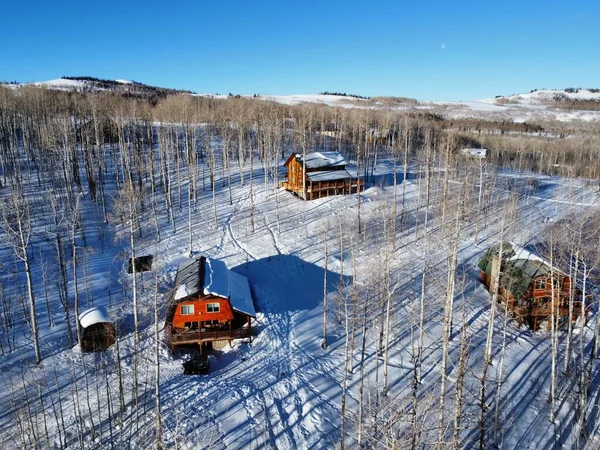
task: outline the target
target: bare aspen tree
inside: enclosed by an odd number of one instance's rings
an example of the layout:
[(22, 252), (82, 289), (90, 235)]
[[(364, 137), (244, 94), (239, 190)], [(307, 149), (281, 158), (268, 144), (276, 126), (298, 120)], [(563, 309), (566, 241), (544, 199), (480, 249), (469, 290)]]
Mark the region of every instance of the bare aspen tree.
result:
[(39, 342), (39, 331), (37, 322), (36, 307), (32, 276), (31, 261), (29, 253), (29, 246), (31, 241), (32, 227), (29, 202), (27, 198), (20, 188), (16, 188), (6, 200), (0, 205), (1, 217), (1, 224), (7, 236), (8, 243), (12, 248), (17, 258), (22, 261), (25, 267), (25, 273), (27, 285), (27, 295), (29, 303), (29, 326), (31, 330), (36, 364), (39, 364), (42, 360)]
[[(492, 342), (494, 330), (494, 324), (500, 286), (500, 278), (502, 274), (503, 249), (504, 243), (506, 214), (503, 213), (500, 228), (500, 241), (497, 258), (497, 263), (492, 265), (491, 284), (492, 295), (487, 334), (484, 350), (484, 354), (482, 372), (480, 380), (481, 385), (479, 395), (480, 410), (479, 433), (480, 437), (479, 442), (479, 446), (480, 450), (485, 450), (486, 442), (486, 418), (488, 407), (486, 401), (486, 393), (487, 373), (492, 357)], [(496, 258), (496, 254), (492, 257)]]
[(154, 354), (155, 360), (154, 359), (155, 371), (155, 413), (156, 417), (155, 422), (156, 445), (157, 450), (161, 450), (164, 446), (162, 439), (162, 416), (161, 407), (160, 384), (160, 344), (159, 327), (158, 288), (158, 276), (155, 276), (154, 289), (154, 330), (155, 350)]
[(406, 193), (408, 166), (409, 143), (410, 141), (410, 130), (408, 120), (408, 116), (405, 116), (404, 133), (403, 170), (402, 197), (402, 201), (400, 225), (402, 231), (404, 218), (405, 211)]
[(78, 255), (77, 234), (81, 225), (80, 220), (80, 196), (76, 194), (70, 210), (68, 221), (70, 234), (72, 263), (74, 311), (76, 323), (76, 329), (77, 343), (81, 348), (81, 330), (79, 322), (79, 292), (78, 269)]
[(446, 290), (446, 296), (444, 306), (443, 331), (442, 342), (442, 351), (440, 393), (440, 409), (438, 419), (438, 448), (442, 448), (444, 444), (444, 435), (445, 431), (444, 424), (446, 387), (448, 360), (449, 343), (452, 331), (454, 296), (455, 292), (458, 250), (458, 246), (460, 238), (460, 218), (463, 208), (457, 205), (456, 209), (455, 224), (455, 229), (452, 238), (451, 245), (448, 257), (448, 272)]
[(324, 229), (323, 234), (324, 256), (324, 276), (323, 299), (323, 318), (322, 329), (323, 335), (321, 345), (324, 351), (327, 347), (327, 278), (328, 262), (327, 231), (328, 230)]
[(364, 389), (364, 381), (366, 342), (367, 328), (367, 317), (368, 293), (363, 302), (364, 306), (363, 313), (362, 340), (361, 347), (360, 370), (359, 402), (358, 409), (357, 443), (358, 448), (361, 448), (362, 444), (363, 424), (363, 408), (364, 410), (363, 401), (364, 397), (363, 393)]
[(558, 300), (556, 297), (555, 286), (554, 263), (554, 244), (553, 233), (550, 233), (550, 269), (551, 291), (551, 362), (551, 375), (550, 398), (550, 421), (554, 424), (556, 405), (556, 372), (558, 348), (557, 319), (556, 315), (558, 306)]
[(464, 395), (463, 391), (464, 385), (464, 380), (467, 370), (468, 345), (469, 345), (467, 338), (467, 328), (468, 326), (466, 314), (465, 299), (464, 290), (466, 282), (466, 276), (463, 275), (462, 285), (461, 314), (462, 319), (461, 334), (461, 343), (457, 377), (456, 386), (456, 395), (452, 449), (457, 450), (460, 448), (459, 440), (461, 428), (462, 414), (462, 410), (464, 399)]
[(70, 348), (74, 346), (71, 324), (67, 274), (62, 237), (63, 222), (67, 222), (62, 204), (58, 201), (57, 196), (48, 195), (46, 203), (50, 208), (52, 213), (54, 241), (54, 246), (56, 253), (56, 259), (59, 267), (60, 281), (60, 286), (59, 295), (62, 306), (65, 313), (65, 321)]

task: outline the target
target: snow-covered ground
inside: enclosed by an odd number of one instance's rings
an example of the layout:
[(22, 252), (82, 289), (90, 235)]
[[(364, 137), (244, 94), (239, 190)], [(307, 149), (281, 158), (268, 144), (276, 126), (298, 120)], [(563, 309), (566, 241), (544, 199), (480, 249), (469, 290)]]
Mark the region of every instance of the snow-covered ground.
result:
[[(396, 250), (389, 245), (394, 194), (391, 184), (392, 165), (383, 160), (364, 194), (332, 197), (306, 202), (264, 181), (262, 171), (254, 167), (254, 199), (249, 194), (250, 167), (245, 167), (245, 183), (234, 182), (231, 195), (219, 176), (215, 193), (216, 219), (213, 215), (213, 194), (203, 189), (191, 216), (193, 253), (218, 259), (249, 279), (257, 311), (252, 342), (237, 342), (211, 354), (211, 370), (207, 376), (185, 376), (181, 366), (188, 356), (171, 354), (163, 345), (160, 349), (160, 386), (164, 437), (167, 447), (229, 449), (273, 448), (284, 449), (331, 449), (340, 444), (344, 377), (348, 377), (344, 432), (346, 446), (357, 447), (359, 403), (363, 398), (363, 442), (378, 448), (394, 442), (401, 449), (409, 443), (415, 339), (423, 268), (427, 270), (423, 376), (418, 395), (420, 438), (424, 448), (437, 441), (443, 302), (446, 292), (449, 233), (441, 224), (443, 172), (434, 173), (428, 239), (423, 238), (425, 192), (420, 170), (412, 164), (406, 181), (399, 176), (397, 211), (402, 211), (401, 190), (407, 192), (401, 224), (397, 224)], [(169, 223), (163, 200), (159, 202), (160, 241), (147, 217), (142, 237), (137, 237), (136, 255), (154, 254), (153, 271), (138, 275), (141, 341), (135, 345), (131, 301), (131, 275), (127, 275), (128, 238), (114, 214), (111, 223), (103, 225), (101, 207), (82, 194), (85, 222), (85, 251), (81, 254), (78, 286), (82, 307), (105, 306), (118, 327), (119, 344), (100, 354), (83, 354), (69, 347), (57, 291), (44, 288), (42, 268), (53, 258), (44, 230), (38, 229), (33, 240), (34, 272), (44, 362), (36, 367), (33, 361), (31, 339), (19, 304), (12, 305), (15, 324), (2, 337), (4, 355), (0, 357), (0, 448), (29, 448), (35, 439), (52, 448), (147, 448), (154, 437), (153, 288), (156, 280), (160, 289), (161, 327), (178, 266), (189, 260), (187, 186), (184, 181), (174, 225)], [(500, 410), (499, 440), (505, 448), (569, 448), (575, 441), (573, 380), (561, 375), (559, 410), (554, 424), (549, 423), (550, 340), (545, 332), (534, 333), (509, 321), (506, 330), (506, 351)], [(502, 207), (490, 209), (481, 221), (475, 242), (475, 221), (465, 219), (460, 227), (454, 330), (450, 341), (445, 423), (451, 428), (460, 346), (460, 317), (464, 306), (469, 344), (460, 447), (478, 447), (478, 392), (491, 300), (480, 280), (476, 266), (485, 249), (499, 241)], [(536, 243), (546, 228), (571, 214), (597, 208), (598, 194), (585, 181), (501, 171), (496, 182), (485, 182), (491, 199), (502, 201), (515, 191), (518, 213), (509, 232), (511, 240), (526, 247)], [(382, 280), (388, 269), (392, 291), (387, 394), (383, 396), (384, 362), (377, 350), (382, 329)], [(1, 275), (5, 294), (15, 295), (23, 284), (22, 265), (13, 263), (12, 248), (2, 245), (0, 251), (5, 267)], [(493, 410), (504, 316), (500, 313), (495, 320), (494, 356), (489, 374), (489, 408)], [(39, 217), (45, 213), (44, 200), (32, 178), (30, 196)], [(321, 349), (324, 289), (328, 292), (327, 350)], [(347, 327), (356, 333), (350, 359), (351, 372), (345, 370)], [(457, 173), (450, 176), (450, 187), (460, 193), (465, 179)], [(363, 366), (361, 362), (362, 317), (368, 315)], [(590, 404), (598, 401), (598, 373), (594, 370)], [(584, 444), (596, 449), (600, 438), (592, 430)], [(363, 233), (356, 233), (359, 201)], [(122, 373), (124, 398), (119, 400), (119, 369)], [(69, 267), (69, 290), (73, 290), (73, 274)], [(477, 202), (476, 188), (466, 203)], [(490, 181), (495, 168), (487, 167)], [(590, 334), (591, 320), (583, 335)], [(337, 322), (340, 303), (342, 322)]]

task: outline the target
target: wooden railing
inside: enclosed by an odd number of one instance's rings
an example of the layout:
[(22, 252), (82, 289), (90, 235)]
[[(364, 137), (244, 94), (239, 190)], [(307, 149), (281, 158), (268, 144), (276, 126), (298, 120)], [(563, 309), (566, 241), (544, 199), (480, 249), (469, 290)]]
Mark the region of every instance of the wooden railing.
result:
[(224, 340), (244, 338), (251, 336), (251, 330), (246, 327), (231, 330), (201, 331), (176, 332), (172, 334), (167, 333), (168, 338), (170, 339), (172, 343), (178, 343), (202, 341)]

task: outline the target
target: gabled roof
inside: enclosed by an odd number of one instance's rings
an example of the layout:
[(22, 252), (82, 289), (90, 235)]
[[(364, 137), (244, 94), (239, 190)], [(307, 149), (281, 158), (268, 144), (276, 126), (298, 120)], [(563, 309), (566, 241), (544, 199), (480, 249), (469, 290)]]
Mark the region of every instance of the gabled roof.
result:
[[(348, 163), (340, 152), (313, 152), (311, 153), (307, 153), (305, 163), (307, 169), (334, 167), (343, 167)], [(298, 162), (303, 163), (303, 158), (301, 153), (291, 154), (285, 164), (287, 165), (291, 159), (295, 157)]]
[(223, 261), (215, 259), (202, 257), (181, 265), (178, 270), (176, 277), (173, 299), (176, 302), (182, 301), (190, 297), (211, 295), (230, 300), (231, 305), (234, 310), (253, 317), (256, 316), (247, 278), (229, 270)]
[[(515, 243), (503, 243), (502, 254), (502, 262), (500, 280), (500, 286), (511, 292), (518, 299), (523, 297), (526, 293), (531, 283), (535, 278), (546, 275), (550, 275), (552, 271), (556, 274), (565, 274), (557, 268), (552, 268), (550, 263), (546, 260), (538, 255), (529, 251)], [(486, 252), (478, 265), (479, 268), (487, 274), (491, 276), (492, 270), (492, 263), (493, 257), (499, 255), (500, 245), (496, 245)]]
[(175, 287), (174, 300), (180, 300), (190, 296), (197, 295), (203, 287), (203, 282), (204, 276), (203, 271), (205, 258), (201, 257), (190, 262), (185, 263), (179, 266), (175, 281)]

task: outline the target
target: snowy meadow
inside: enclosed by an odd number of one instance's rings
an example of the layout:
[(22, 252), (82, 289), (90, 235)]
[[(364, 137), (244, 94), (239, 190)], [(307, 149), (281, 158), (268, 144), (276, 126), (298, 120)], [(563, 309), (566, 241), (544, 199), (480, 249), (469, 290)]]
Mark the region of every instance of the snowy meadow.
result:
[[(546, 133), (512, 132), (461, 128), (422, 113), (388, 109), (337, 108), (324, 105), (282, 105), (262, 100), (169, 96), (155, 102), (105, 93), (71, 93), (26, 86), (19, 89), (0, 88), (0, 406), (0, 448), (213, 448), (331, 449), (336, 448), (598, 448), (600, 378), (597, 347), (598, 194), (597, 140), (588, 125), (580, 129), (574, 121)], [(257, 314), (250, 339), (237, 340), (209, 354), (210, 370), (207, 375), (184, 375), (182, 365), (196, 349), (171, 353), (162, 334), (178, 266), (202, 255), (224, 261), (229, 269), (248, 278)], [(483, 285), (478, 264), (488, 248), (510, 240), (551, 260), (586, 292), (587, 321), (534, 331), (516, 321)], [(304, 201), (279, 186), (287, 177), (283, 163), (293, 152), (340, 151), (349, 162), (349, 171), (366, 182), (364, 192)], [(93, 306), (105, 307), (117, 331), (117, 342), (104, 352), (82, 353), (76, 315)], [(128, 274), (129, 258), (152, 254), (151, 271)], [(471, 158), (459, 149), (488, 147), (488, 158)]]

